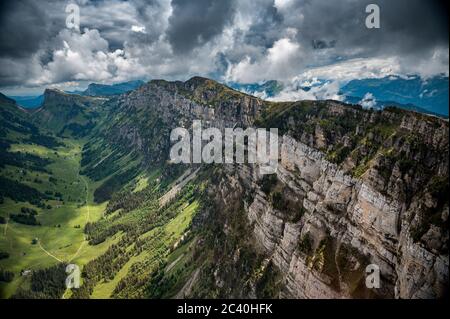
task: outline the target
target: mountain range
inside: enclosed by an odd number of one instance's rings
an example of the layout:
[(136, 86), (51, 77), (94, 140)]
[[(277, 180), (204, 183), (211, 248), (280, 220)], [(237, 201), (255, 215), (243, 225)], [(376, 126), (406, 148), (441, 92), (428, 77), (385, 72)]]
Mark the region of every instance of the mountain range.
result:
[[(21, 108), (16, 101), (0, 94), (0, 145), (2, 152), (0, 167), (0, 223), (4, 225), (0, 242), (0, 293), (3, 298), (410, 298), (442, 298), (448, 292), (448, 208), (449, 122), (444, 119), (394, 107), (376, 110), (332, 100), (309, 100), (285, 102), (267, 101), (206, 78), (194, 77), (186, 81), (153, 80), (123, 94), (97, 96), (72, 94), (52, 89), (45, 90), (42, 107), (32, 110)], [(194, 120), (200, 120), (208, 126), (218, 128), (277, 128), (279, 137), (279, 164), (275, 174), (261, 175), (258, 164), (245, 163), (221, 164), (174, 164), (169, 159), (172, 129), (182, 127), (191, 132)], [(75, 263), (80, 269), (82, 284), (78, 289), (65, 288), (65, 266)], [(368, 268), (379, 270), (381, 283), (375, 290), (366, 284)], [(278, 92), (277, 85), (272, 82), (268, 87)]]
[[(396, 106), (403, 109), (416, 111), (422, 113), (448, 117), (449, 93), (449, 83), (448, 76), (441, 75), (432, 77), (428, 79), (424, 79), (418, 76), (402, 76), (393, 75), (382, 78), (376, 78), (352, 80), (341, 85), (338, 94), (343, 101), (354, 104), (361, 104), (368, 94), (374, 100), (373, 107), (378, 108), (382, 108), (388, 106)], [(307, 92), (329, 85), (332, 81), (324, 79), (314, 79), (309, 81), (303, 81), (298, 84), (293, 84), (287, 85), (277, 81), (271, 81), (247, 84), (229, 83), (230, 86), (237, 90), (250, 94), (276, 100), (279, 94), (285, 90), (290, 92), (301, 91)]]
[[(110, 85), (106, 84), (101, 84), (93, 83), (89, 84), (86, 90), (82, 91), (68, 91), (67, 93), (80, 95), (85, 96), (109, 96), (122, 94), (135, 89), (145, 83), (141, 80), (135, 80), (137, 81), (132, 81), (114, 84)], [(44, 94), (37, 96), (10, 96), (10, 98), (14, 99), (18, 104), (26, 108), (36, 108), (41, 106), (44, 101)]]

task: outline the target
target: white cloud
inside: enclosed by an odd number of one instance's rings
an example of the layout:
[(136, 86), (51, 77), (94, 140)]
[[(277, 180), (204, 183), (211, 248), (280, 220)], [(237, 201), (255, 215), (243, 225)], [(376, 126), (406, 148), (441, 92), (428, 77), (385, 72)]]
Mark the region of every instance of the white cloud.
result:
[(336, 63), (322, 67), (310, 68), (301, 73), (283, 81), (284, 89), (276, 96), (267, 99), (274, 101), (307, 100), (322, 100), (326, 99), (341, 100), (344, 98), (339, 93), (341, 87), (353, 79), (374, 78), (381, 78), (393, 74), (397, 74), (401, 71), (401, 67), (396, 58), (379, 58), (365, 59), (359, 58)]
[(432, 52), (431, 52), (422, 59), (420, 60), (413, 59), (406, 57), (400, 60), (401, 67), (404, 73), (417, 74), (426, 79), (433, 76), (438, 74), (442, 74), (449, 75), (449, 53), (448, 48), (437, 48)]
[(142, 33), (144, 34), (146, 33), (146, 29), (145, 26), (141, 26), (133, 25), (132, 24), (131, 31), (138, 33)]
[(358, 102), (358, 104), (367, 109), (376, 109), (377, 107), (377, 102), (375, 98), (372, 93), (368, 92), (369, 93), (366, 93), (362, 100)]
[(337, 80), (343, 82), (354, 79), (373, 78), (382, 78), (389, 75), (401, 73), (401, 67), (397, 58), (393, 57), (387, 57), (385, 58), (358, 58), (336, 63), (321, 67), (312, 68), (293, 79), (304, 79), (315, 78), (333, 80)]
[(294, 3), (295, 5), (295, 0), (274, 0), (274, 6), (279, 10), (284, 10), (282, 11), (289, 9)]
[(52, 58), (48, 64), (41, 66), (40, 76), (34, 79), (30, 79), (29, 84), (36, 85), (43, 85), (71, 81), (96, 81), (101, 82), (108, 81), (115, 82), (129, 79), (131, 75), (136, 76), (144, 76), (139, 70), (142, 70), (135, 59), (126, 56), (124, 50), (109, 51), (108, 42), (102, 38), (98, 30), (92, 30), (86, 29), (81, 33), (65, 30), (61, 31), (58, 37), (63, 46), (53, 51)]
[(285, 101), (308, 100), (324, 100), (328, 99), (337, 100), (342, 100), (342, 96), (338, 95), (340, 87), (339, 82), (335, 81), (326, 81), (326, 82), (310, 87), (307, 91), (302, 89), (297, 82), (293, 82), (285, 86), (285, 88), (278, 94), (274, 97), (268, 98), (268, 100), (273, 101)]
[(272, 47), (268, 49), (266, 55), (258, 61), (254, 61), (248, 56), (235, 65), (230, 65), (225, 76), (226, 81), (238, 81), (243, 83), (258, 82), (256, 81), (275, 79), (284, 79), (287, 77), (292, 76), (298, 72), (296, 66), (298, 66), (301, 59), (301, 54), (302, 52), (300, 44), (288, 38), (281, 38), (274, 43)]

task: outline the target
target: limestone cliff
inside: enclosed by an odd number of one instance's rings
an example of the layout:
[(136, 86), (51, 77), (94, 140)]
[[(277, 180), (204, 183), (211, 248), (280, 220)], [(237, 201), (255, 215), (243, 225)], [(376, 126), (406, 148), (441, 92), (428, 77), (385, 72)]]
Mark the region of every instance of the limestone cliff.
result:
[[(220, 128), (240, 126), (277, 127), (280, 133), (280, 160), (276, 177), (260, 176), (257, 167), (250, 165), (225, 165), (210, 184), (209, 194), (214, 204), (204, 210), (196, 223), (197, 227), (211, 227), (234, 243), (232, 251), (215, 252), (218, 261), (197, 275), (205, 280), (213, 276), (208, 296), (255, 297), (255, 279), (271, 265), (280, 273), (278, 298), (351, 298), (355, 297), (408, 298), (437, 298), (446, 295), (448, 287), (448, 175), (448, 121), (391, 108), (376, 112), (333, 101), (304, 101), (288, 103), (270, 103), (232, 90), (208, 79), (194, 78), (186, 82), (152, 81), (133, 92), (119, 96), (114, 107), (122, 112), (112, 112), (108, 122), (108, 140), (142, 152), (150, 163), (167, 160), (170, 129), (179, 126), (189, 127), (195, 118)], [(369, 264), (377, 265), (381, 275), (381, 288), (369, 289), (365, 286), (366, 268)], [(242, 241), (258, 255), (258, 271), (251, 275), (244, 271), (249, 260), (243, 257)], [(241, 270), (250, 288), (236, 288), (235, 281)], [(230, 214), (244, 210), (244, 225), (235, 222)], [(199, 296), (194, 288), (191, 296)]]

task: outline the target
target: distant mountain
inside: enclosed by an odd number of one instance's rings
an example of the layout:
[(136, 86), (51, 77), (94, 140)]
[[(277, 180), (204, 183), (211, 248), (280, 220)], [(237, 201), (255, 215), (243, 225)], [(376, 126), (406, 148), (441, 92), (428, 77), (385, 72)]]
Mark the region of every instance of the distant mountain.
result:
[(100, 107), (105, 100), (104, 98), (84, 96), (70, 94), (60, 90), (54, 89), (46, 89), (44, 93), (44, 100), (41, 106), (33, 112), (33, 119), (36, 124), (60, 135), (64, 135), (71, 134), (75, 136), (82, 136), (88, 133), (94, 125), (97, 118), (102, 111)]
[(145, 83), (144, 81), (138, 80), (136, 81), (132, 81), (121, 83), (111, 85), (91, 83), (85, 91), (81, 92), (81, 95), (88, 96), (106, 96), (117, 95), (131, 91), (139, 87)]
[(426, 113), (438, 114), (448, 116), (449, 112), (449, 78), (444, 76), (437, 76), (426, 80), (416, 76), (405, 78), (397, 76), (390, 76), (380, 79), (369, 79), (353, 80), (341, 88), (341, 94), (350, 100), (361, 99), (368, 93), (372, 94), (378, 105), (395, 104), (403, 108), (409, 108), (403, 106), (415, 106), (419, 110), (426, 110)]
[[(374, 99), (373, 102), (377, 105), (373, 108), (376, 109), (382, 109), (389, 106), (394, 106), (401, 109), (412, 111), (424, 114), (428, 114), (448, 118), (448, 115), (439, 114), (428, 110), (424, 108), (411, 104), (403, 104), (393, 101), (381, 101)], [(354, 104), (358, 104), (360, 105), (365, 103), (361, 103), (364, 98), (362, 99), (358, 97), (348, 96), (346, 96), (345, 101), (347, 103)]]
[(20, 105), (26, 108), (34, 108), (38, 107), (42, 105), (44, 99), (44, 95), (40, 95), (38, 96), (13, 96), (9, 97), (14, 100)]
[[(141, 86), (146, 82), (139, 80), (135, 81), (132, 81), (110, 85), (102, 84), (91, 83), (86, 90), (82, 91), (66, 91), (65, 93), (76, 95), (89, 96), (108, 96), (117, 95), (131, 91)], [(37, 108), (43, 105), (44, 99), (44, 94), (37, 96), (12, 96), (8, 97), (18, 102), (16, 103), (25, 108)]]
[(270, 80), (270, 81), (259, 83), (242, 84), (234, 82), (227, 84), (232, 88), (239, 91), (252, 95), (265, 98), (275, 97), (277, 95), (282, 91), (283, 87), (282, 83), (275, 80)]
[[(354, 104), (361, 104), (366, 95), (370, 95), (377, 107), (382, 108), (386, 106), (396, 106), (403, 109), (424, 113), (448, 117), (449, 111), (449, 91), (448, 87), (449, 83), (449, 77), (441, 75), (426, 79), (416, 76), (403, 77), (397, 76), (389, 76), (377, 79), (360, 79), (350, 81), (339, 89), (339, 93), (346, 102)], [(295, 81), (287, 85), (277, 81), (271, 80), (266, 82), (245, 84), (235, 83), (227, 83), (233, 89), (265, 99), (270, 98), (276, 98), (282, 92), (289, 91), (299, 92), (301, 91), (308, 92), (314, 90), (317, 94), (317, 99), (326, 99), (320, 95), (328, 90), (321, 90), (333, 81), (324, 79), (313, 79), (309, 80)]]

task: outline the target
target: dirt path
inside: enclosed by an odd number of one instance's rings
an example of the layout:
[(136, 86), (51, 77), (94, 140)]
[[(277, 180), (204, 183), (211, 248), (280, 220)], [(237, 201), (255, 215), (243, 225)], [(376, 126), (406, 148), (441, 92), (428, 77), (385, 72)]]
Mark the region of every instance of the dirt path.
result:
[(63, 263), (62, 262), (64, 261), (60, 259), (52, 254), (48, 251), (41, 245), (40, 241), (38, 241), (38, 244), (41, 250), (43, 250), (45, 253), (59, 262)]

